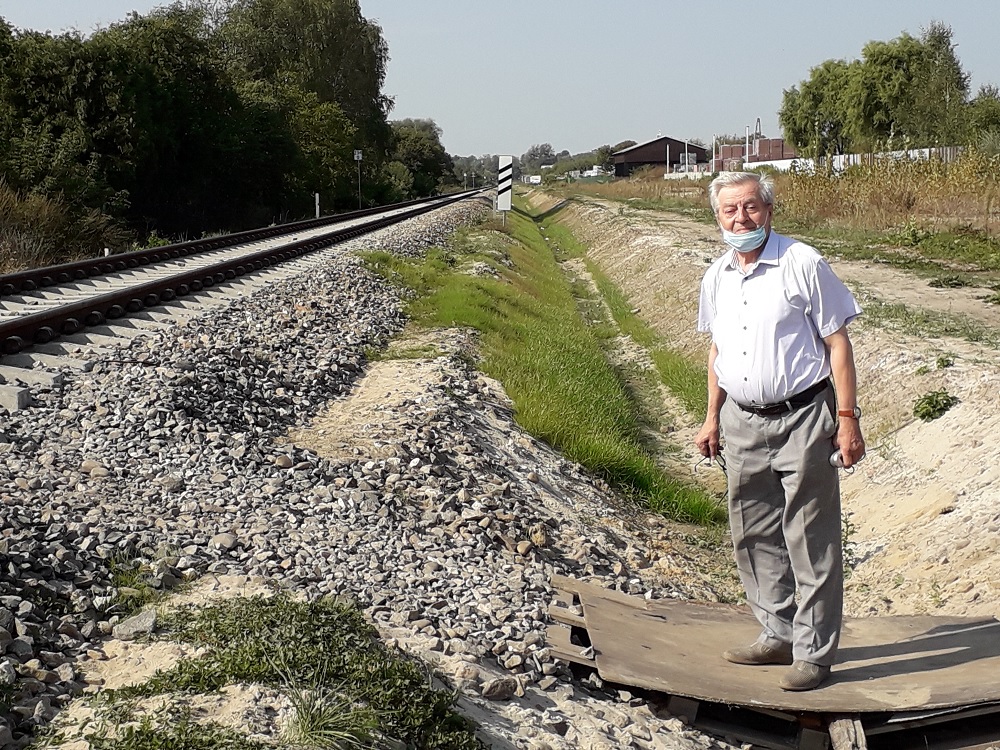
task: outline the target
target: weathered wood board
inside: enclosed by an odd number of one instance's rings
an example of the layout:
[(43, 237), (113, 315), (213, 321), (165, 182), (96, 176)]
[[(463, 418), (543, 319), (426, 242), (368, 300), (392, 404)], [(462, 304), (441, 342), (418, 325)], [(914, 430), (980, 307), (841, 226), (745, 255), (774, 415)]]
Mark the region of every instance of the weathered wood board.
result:
[(754, 641), (760, 628), (748, 609), (729, 606), (631, 597), (567, 578), (553, 578), (553, 587), (578, 595), (593, 653), (586, 653), (604, 680), (718, 703), (775, 709), (782, 711), (853, 715), (874, 712), (906, 712), (1000, 702), (1000, 620), (925, 616), (901, 616), (846, 620), (840, 648), (829, 682), (817, 690), (796, 693), (781, 690), (777, 684), (784, 666), (755, 667), (729, 664), (720, 655), (729, 647)]

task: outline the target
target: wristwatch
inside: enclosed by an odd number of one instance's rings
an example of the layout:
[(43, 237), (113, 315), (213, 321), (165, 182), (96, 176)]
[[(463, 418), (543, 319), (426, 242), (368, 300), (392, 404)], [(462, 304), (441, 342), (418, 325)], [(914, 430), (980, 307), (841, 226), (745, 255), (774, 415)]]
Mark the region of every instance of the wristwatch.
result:
[(847, 410), (838, 410), (837, 414), (839, 418), (840, 417), (845, 417), (857, 419), (860, 419), (861, 415), (861, 410), (859, 406), (855, 406), (853, 409)]

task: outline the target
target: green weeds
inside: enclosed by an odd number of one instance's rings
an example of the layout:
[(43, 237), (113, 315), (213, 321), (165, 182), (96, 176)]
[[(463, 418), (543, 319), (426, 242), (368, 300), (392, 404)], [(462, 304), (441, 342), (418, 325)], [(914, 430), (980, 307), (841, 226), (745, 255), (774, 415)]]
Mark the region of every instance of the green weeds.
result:
[(859, 561), (856, 538), (857, 527), (850, 518), (850, 515), (845, 513), (842, 517), (842, 543), (844, 575), (845, 579), (849, 579), (852, 575)]
[(609, 279), (594, 262), (587, 261), (587, 267), (621, 332), (629, 336), (638, 344), (648, 350), (662, 382), (678, 399), (689, 414), (700, 417), (707, 411), (707, 375), (704, 365), (690, 362), (684, 355), (668, 347), (654, 330), (633, 311), (633, 306), (622, 290)]
[(185, 719), (166, 722), (134, 715), (130, 701), (138, 698), (176, 693), (206, 693), (236, 682), (263, 685), (285, 691), (297, 712), (289, 730), (289, 740), (318, 748), (383, 746), (401, 742), (404, 746), (462, 750), (481, 749), (470, 723), (453, 711), (454, 693), (432, 690), (428, 674), (417, 664), (389, 651), (378, 639), (377, 633), (354, 605), (328, 599), (303, 604), (280, 596), (272, 598), (234, 599), (197, 610), (187, 608), (165, 614), (161, 622), (170, 637), (205, 648), (202, 656), (187, 658), (142, 684), (104, 693), (105, 702), (130, 708), (118, 712), (117, 723), (133, 722), (117, 731), (102, 731), (96, 740), (119, 750), (222, 750), (258, 747), (214, 725), (203, 726)]
[(942, 390), (938, 390), (926, 394), (920, 397), (914, 402), (913, 415), (923, 421), (928, 422), (938, 418), (958, 403), (959, 399)]
[(862, 289), (858, 295), (865, 312), (860, 320), (863, 324), (897, 330), (905, 334), (927, 338), (954, 337), (963, 339), (996, 348), (1000, 347), (1000, 331), (961, 315), (915, 309), (901, 303), (891, 303), (881, 300)]

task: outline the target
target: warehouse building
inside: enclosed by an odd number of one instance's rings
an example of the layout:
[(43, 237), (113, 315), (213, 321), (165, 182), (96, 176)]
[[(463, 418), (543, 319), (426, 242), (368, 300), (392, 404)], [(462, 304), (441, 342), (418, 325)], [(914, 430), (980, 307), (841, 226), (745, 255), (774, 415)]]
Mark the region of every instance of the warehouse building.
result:
[(666, 136), (659, 136), (652, 140), (629, 147), (616, 152), (612, 155), (616, 177), (627, 177), (635, 170), (645, 167), (662, 167), (668, 172), (696, 171), (698, 165), (705, 169), (709, 159), (709, 151), (704, 147)]

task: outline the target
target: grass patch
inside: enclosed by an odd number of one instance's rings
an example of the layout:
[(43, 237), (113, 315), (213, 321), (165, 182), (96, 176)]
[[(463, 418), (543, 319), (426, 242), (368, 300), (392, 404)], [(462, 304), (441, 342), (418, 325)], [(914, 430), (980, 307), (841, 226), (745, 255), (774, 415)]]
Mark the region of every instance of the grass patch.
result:
[(667, 346), (653, 329), (634, 313), (632, 304), (623, 291), (603, 273), (596, 264), (587, 261), (588, 269), (622, 333), (628, 335), (638, 344), (648, 350), (662, 382), (681, 403), (689, 414), (702, 418), (707, 411), (707, 374), (705, 366), (691, 362), (683, 355)]
[(163, 598), (166, 593), (153, 586), (154, 574), (151, 567), (137, 559), (122, 555), (111, 559), (109, 566), (112, 582), (117, 592), (114, 610), (117, 614), (127, 617), (138, 612), (146, 606)]
[(194, 721), (185, 712), (162, 712), (157, 717), (144, 716), (134, 725), (123, 728), (120, 734), (110, 736), (105, 732), (93, 733), (87, 737), (91, 750), (265, 750), (269, 746), (253, 740), (233, 730), (214, 724), (201, 724)]
[[(576, 252), (569, 234), (551, 226), (551, 216), (536, 219), (524, 212), (520, 200), (515, 211), (508, 213), (507, 232), (516, 242), (504, 244), (510, 266), (493, 261), (479, 242), (476, 256), (461, 256), (450, 249), (431, 251), (423, 262), (413, 262), (383, 254), (367, 255), (370, 267), (414, 291), (408, 310), (415, 323), (429, 327), (469, 327), (481, 332), (482, 370), (502, 383), (514, 403), (518, 424), (599, 475), (634, 499), (672, 518), (704, 523), (722, 520), (716, 501), (694, 485), (668, 476), (642, 446), (640, 411), (618, 373), (607, 361), (602, 338), (613, 333), (609, 325), (590, 327), (582, 317), (573, 290), (539, 228), (565, 252)], [(470, 276), (459, 271), (473, 259), (492, 262), (499, 278)]]
[(905, 334), (927, 338), (956, 337), (995, 348), (1000, 348), (1000, 331), (981, 324), (964, 316), (925, 310), (916, 310), (901, 303), (888, 303), (877, 298), (862, 289), (858, 294), (859, 300), (865, 312), (859, 320), (860, 324), (897, 330)]
[[(142, 697), (181, 692), (206, 693), (234, 683), (259, 684), (287, 691), (298, 711), (291, 733), (315, 747), (383, 746), (395, 742), (410, 747), (469, 750), (482, 748), (469, 722), (452, 710), (455, 693), (431, 689), (431, 677), (422, 667), (389, 651), (378, 639), (378, 634), (354, 605), (329, 599), (305, 603), (280, 596), (236, 599), (198, 609), (186, 608), (163, 615), (164, 632), (173, 638), (208, 648), (203, 656), (182, 660), (170, 670), (159, 672), (146, 683), (104, 693), (103, 698), (113, 704)], [(120, 734), (104, 732), (117, 750), (253, 747), (249, 744), (229, 744), (227, 729), (141, 719), (137, 726)], [(187, 745), (177, 740), (182, 730), (199, 739)]]

